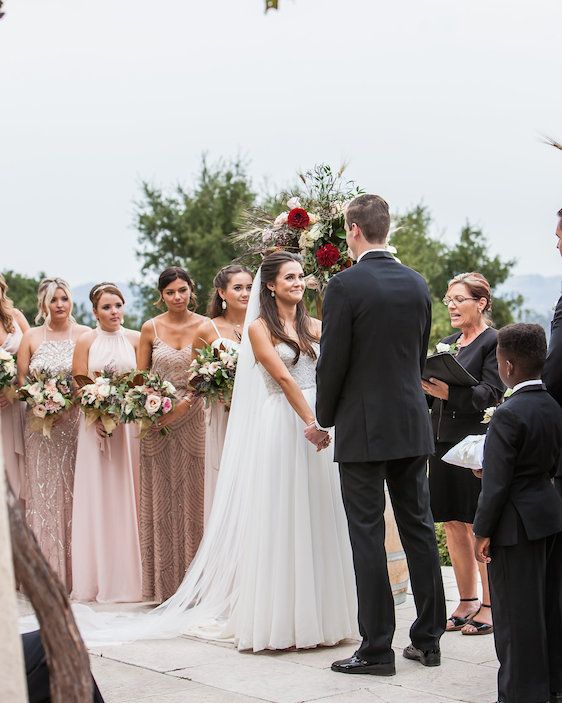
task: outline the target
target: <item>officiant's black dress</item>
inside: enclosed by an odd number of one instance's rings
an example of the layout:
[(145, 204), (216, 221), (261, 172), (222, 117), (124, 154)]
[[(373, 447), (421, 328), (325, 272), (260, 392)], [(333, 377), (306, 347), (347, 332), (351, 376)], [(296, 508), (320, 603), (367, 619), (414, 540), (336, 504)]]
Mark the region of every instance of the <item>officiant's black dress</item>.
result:
[[(445, 463), (440, 459), (446, 452), (468, 435), (485, 434), (487, 426), (482, 423), (485, 408), (499, 404), (505, 389), (499, 376), (496, 357), (497, 331), (488, 327), (470, 344), (460, 348), (456, 358), (463, 367), (479, 381), (478, 385), (471, 387), (449, 386), (449, 398), (447, 402), (436, 398), (430, 398), (432, 423), (435, 441), (435, 454), (430, 459), (429, 481), (432, 511), (435, 522), (457, 521), (473, 524), (481, 483), (470, 470)], [(443, 343), (449, 344), (458, 341), (461, 331), (442, 339)]]

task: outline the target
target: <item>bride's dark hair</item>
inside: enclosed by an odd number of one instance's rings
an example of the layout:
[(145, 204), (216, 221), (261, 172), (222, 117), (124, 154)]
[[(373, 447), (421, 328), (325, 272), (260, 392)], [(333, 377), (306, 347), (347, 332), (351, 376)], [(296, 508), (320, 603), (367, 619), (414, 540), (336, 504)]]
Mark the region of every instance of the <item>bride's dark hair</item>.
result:
[(276, 301), (266, 284), (275, 282), (281, 268), (285, 263), (296, 262), (302, 265), (302, 260), (300, 256), (286, 251), (278, 251), (267, 256), (263, 259), (261, 267), (260, 316), (264, 321), (272, 337), (288, 345), (295, 353), (293, 364), (296, 364), (302, 352), (316, 360), (316, 353), (312, 344), (318, 341), (311, 331), (310, 317), (303, 300), (299, 301), (296, 308), (296, 330), (299, 342), (293, 339), (286, 334), (280, 319)]

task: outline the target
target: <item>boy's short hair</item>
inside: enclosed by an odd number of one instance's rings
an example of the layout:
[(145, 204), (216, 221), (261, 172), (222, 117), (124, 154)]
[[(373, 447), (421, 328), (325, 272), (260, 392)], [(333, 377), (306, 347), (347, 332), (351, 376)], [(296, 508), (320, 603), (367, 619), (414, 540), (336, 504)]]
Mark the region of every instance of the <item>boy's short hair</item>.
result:
[(540, 376), (546, 359), (547, 349), (545, 330), (539, 324), (516, 323), (504, 327), (498, 331), (498, 347), (501, 347), (503, 353), (513, 361), (517, 361), (520, 366), (531, 376)]

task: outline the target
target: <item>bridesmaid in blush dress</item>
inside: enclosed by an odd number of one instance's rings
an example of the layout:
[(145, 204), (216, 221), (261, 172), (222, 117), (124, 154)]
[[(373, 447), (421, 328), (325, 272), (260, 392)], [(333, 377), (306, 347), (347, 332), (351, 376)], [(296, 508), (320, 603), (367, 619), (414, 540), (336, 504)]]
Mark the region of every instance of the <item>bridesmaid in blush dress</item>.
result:
[[(25, 411), (25, 404), (7, 396), (0, 390), (0, 422), (4, 463), (5, 470), (12, 490), (17, 498), (21, 498), (25, 472), (23, 428)], [(13, 355), (17, 354), (23, 335), (29, 328), (29, 324), (22, 313), (13, 307), (12, 301), (7, 295), (8, 287), (4, 278), (0, 273), (0, 348)]]
[[(71, 568), (71, 529), (73, 490), (79, 410), (75, 407), (62, 414), (52, 427), (50, 439), (39, 432), (33, 431), (26, 425), (24, 434), (26, 475), (23, 496), (26, 503), (26, 521), (33, 531), (44, 555), (69, 593), (72, 587)], [(24, 333), (18, 352), (18, 380), (21, 386), (30, 371), (46, 371), (54, 376), (60, 373), (71, 373), (74, 348), (77, 340), (90, 329), (75, 323), (72, 317), (72, 299), (68, 284), (59, 278), (41, 280), (38, 291), (38, 315), (35, 322), (45, 321), (43, 325), (30, 329)]]
[[(241, 265), (233, 264), (221, 269), (216, 275), (213, 282), (214, 287), (207, 311), (209, 319), (204, 321), (196, 331), (193, 353), (195, 359), (198, 349), (208, 344), (216, 348), (222, 346), (229, 350), (237, 350), (239, 346), (252, 285), (252, 275), (249, 269)], [(204, 517), (206, 525), (213, 501), (223, 449), (229, 414), (224, 404), (214, 402), (206, 412), (205, 457), (204, 501)]]
[[(138, 430), (130, 425), (120, 425), (107, 437), (100, 421), (87, 427), (83, 415), (80, 420), (74, 491), (74, 506), (72, 532), (73, 599), (78, 601), (117, 602), (137, 602), (141, 600), (141, 567), (138, 528), (138, 487), (139, 447)], [(119, 373), (135, 369), (139, 333), (121, 326), (124, 310), (124, 298), (118, 288), (110, 282), (93, 287), (90, 296), (98, 326), (80, 339), (74, 354), (73, 373), (92, 377), (94, 373), (110, 369)]]
[(193, 282), (187, 273), (179, 267), (172, 267), (161, 273), (158, 284), (160, 299), (168, 310), (142, 325), (138, 357), (139, 369), (150, 370), (174, 385), (180, 399), (173, 411), (160, 420), (160, 426), (169, 426), (171, 432), (164, 436), (155, 428), (141, 441), (141, 480), (140, 527), (143, 570), (143, 597), (149, 600), (164, 601), (176, 591), (199, 545), (203, 531), (204, 450), (205, 433), (203, 402), (190, 396), (188, 386), (188, 370), (190, 365), (195, 331), (205, 318), (187, 308), (196, 306)]

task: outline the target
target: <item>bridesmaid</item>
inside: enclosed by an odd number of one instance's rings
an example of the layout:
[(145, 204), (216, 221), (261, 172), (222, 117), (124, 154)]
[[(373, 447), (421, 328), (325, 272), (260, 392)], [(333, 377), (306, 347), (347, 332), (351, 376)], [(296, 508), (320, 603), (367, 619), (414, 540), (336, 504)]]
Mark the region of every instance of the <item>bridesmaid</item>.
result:
[(202, 399), (192, 399), (188, 391), (188, 370), (191, 360), (195, 331), (205, 318), (189, 309), (196, 306), (193, 281), (183, 268), (171, 267), (162, 272), (158, 280), (159, 302), (166, 306), (166, 312), (147, 321), (142, 325), (138, 356), (139, 369), (152, 371), (173, 383), (181, 399), (173, 411), (160, 420), (161, 426), (169, 426), (172, 432), (163, 437), (156, 428), (141, 442), (141, 494), (140, 527), (143, 568), (143, 597), (148, 600), (163, 601), (176, 592), (199, 545), (203, 530), (204, 450), (204, 413)]
[[(26, 476), (23, 497), (26, 502), (26, 518), (47, 560), (69, 593), (72, 587), (70, 551), (73, 489), (79, 414), (78, 408), (74, 407), (62, 415), (53, 426), (50, 439), (37, 432), (32, 431), (26, 426), (24, 435)], [(60, 278), (46, 278), (41, 281), (38, 290), (38, 314), (34, 322), (43, 324), (24, 333), (18, 352), (18, 382), (22, 385), (30, 371), (46, 370), (54, 376), (60, 373), (71, 373), (74, 348), (77, 340), (90, 329), (77, 324), (72, 316), (72, 297), (68, 283)]]
[[(21, 498), (25, 472), (24, 457), (23, 422), (25, 411), (24, 404), (8, 397), (0, 389), (0, 424), (5, 471), (12, 490), (17, 498)], [(23, 313), (13, 307), (13, 303), (7, 295), (8, 287), (4, 278), (0, 273), (0, 348), (13, 355), (17, 354), (24, 333), (29, 329), (29, 325)]]
[[(139, 602), (142, 595), (140, 549), (138, 531), (138, 488), (139, 448), (138, 431), (131, 425), (119, 425), (108, 438), (100, 421), (87, 427), (83, 415), (80, 421), (74, 490), (74, 506), (72, 532), (73, 599), (81, 601), (114, 602)], [(122, 327), (125, 301), (122, 292), (112, 283), (102, 283), (91, 289), (90, 296), (98, 327), (81, 337), (76, 347), (73, 362), (73, 375), (90, 375), (108, 368), (119, 373), (135, 369), (139, 333)]]
[[(197, 356), (197, 349), (205, 345), (216, 347), (222, 345), (228, 349), (237, 349), (240, 342), (243, 326), (253, 280), (251, 272), (244, 266), (234, 264), (222, 268), (215, 277), (213, 283), (214, 287), (207, 311), (209, 319), (204, 321), (196, 331), (193, 357)], [(205, 443), (204, 515), (206, 524), (212, 506), (220, 464), (228, 419), (228, 412), (224, 405), (216, 403), (211, 406), (207, 416), (207, 423)]]

